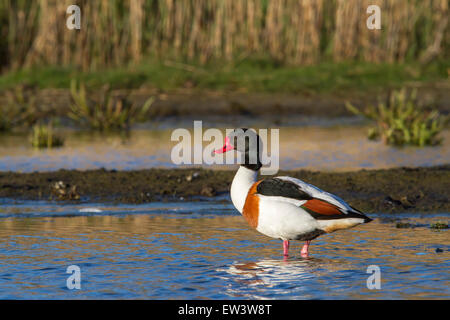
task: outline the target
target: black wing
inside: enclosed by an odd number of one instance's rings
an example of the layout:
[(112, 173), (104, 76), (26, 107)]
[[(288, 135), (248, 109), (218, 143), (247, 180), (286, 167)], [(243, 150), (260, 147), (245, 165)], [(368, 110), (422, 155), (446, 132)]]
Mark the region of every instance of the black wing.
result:
[(277, 196), (299, 200), (307, 200), (301, 207), (318, 220), (323, 219), (329, 220), (332, 219), (355, 218), (362, 218), (366, 223), (372, 220), (358, 210), (350, 206), (351, 210), (345, 210), (331, 203), (324, 199), (314, 197), (310, 194), (301, 189), (299, 185), (293, 182), (287, 180), (276, 178), (269, 178), (260, 182), (257, 186), (257, 193), (266, 196)]
[(289, 181), (276, 178), (268, 178), (260, 182), (257, 186), (257, 193), (262, 195), (269, 196), (280, 196), (300, 200), (309, 200), (314, 198), (311, 195), (302, 190), (298, 185), (294, 183)]

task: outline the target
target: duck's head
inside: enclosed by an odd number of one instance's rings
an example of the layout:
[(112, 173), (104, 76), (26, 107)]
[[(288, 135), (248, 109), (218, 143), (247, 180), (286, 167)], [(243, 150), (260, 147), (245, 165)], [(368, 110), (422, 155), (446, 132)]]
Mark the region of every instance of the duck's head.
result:
[(261, 168), (262, 164), (260, 160), (260, 152), (262, 149), (262, 142), (260, 137), (254, 130), (245, 128), (242, 128), (233, 130), (226, 138), (224, 146), (220, 149), (213, 151), (216, 153), (223, 153), (227, 152), (231, 150), (235, 150), (239, 152), (244, 155), (241, 165), (249, 169), (257, 171)]

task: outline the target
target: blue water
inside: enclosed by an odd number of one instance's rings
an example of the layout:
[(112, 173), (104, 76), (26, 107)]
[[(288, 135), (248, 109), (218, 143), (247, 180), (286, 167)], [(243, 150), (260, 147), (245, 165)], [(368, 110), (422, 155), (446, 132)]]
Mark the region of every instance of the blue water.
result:
[[(171, 152), (178, 142), (171, 140), (172, 131), (179, 126), (169, 129), (154, 129), (132, 130), (128, 137), (113, 135), (98, 135), (91, 132), (76, 132), (69, 130), (64, 131), (65, 143), (63, 147), (52, 149), (36, 149), (30, 146), (28, 135), (0, 135), (0, 171), (16, 171), (20, 172), (51, 171), (62, 169), (77, 169), (81, 170), (101, 168), (123, 170), (133, 170), (160, 167), (170, 168), (179, 167), (171, 159)], [(279, 148), (266, 148), (274, 165), (278, 160), (280, 169), (302, 169), (343, 171), (348, 170), (385, 168), (405, 166), (417, 167), (447, 164), (450, 157), (450, 130), (442, 131), (443, 144), (439, 146), (421, 148), (411, 147), (397, 148), (385, 145), (382, 141), (372, 141), (367, 139), (367, 126), (344, 126), (328, 126), (286, 127), (280, 128)], [(210, 143), (205, 141), (203, 148)], [(224, 169), (230, 166), (217, 166)], [(207, 169), (212, 167), (204, 164)], [(191, 129), (191, 123), (186, 128)]]
[[(168, 203), (155, 203), (143, 205), (113, 205), (89, 203), (60, 205), (48, 202), (0, 200), (0, 299), (322, 299), (391, 299), (450, 298), (450, 241), (448, 230), (436, 231), (429, 228), (430, 223), (438, 221), (449, 222), (450, 214), (407, 214), (384, 216), (370, 215), (376, 219), (372, 223), (322, 236), (312, 242), (309, 259), (301, 258), (299, 254), (302, 243), (294, 241), (291, 246), (291, 257), (283, 259), (281, 241), (268, 238), (250, 229), (225, 198), (211, 201)], [(80, 267), (80, 289), (69, 289), (66, 282), (70, 274), (65, 272), (71, 264)], [(366, 270), (371, 264), (380, 267), (380, 289), (368, 289), (367, 280), (370, 275)], [(400, 218), (417, 226), (412, 229), (395, 229), (395, 220)]]

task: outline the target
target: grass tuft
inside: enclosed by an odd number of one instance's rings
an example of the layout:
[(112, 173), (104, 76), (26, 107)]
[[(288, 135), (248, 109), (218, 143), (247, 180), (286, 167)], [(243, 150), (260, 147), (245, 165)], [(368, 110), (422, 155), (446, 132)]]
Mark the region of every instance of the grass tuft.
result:
[(74, 121), (91, 129), (100, 131), (121, 130), (128, 130), (133, 123), (144, 120), (154, 99), (153, 96), (147, 100), (142, 107), (130, 102), (126, 97), (113, 95), (109, 86), (104, 86), (99, 92), (96, 98), (92, 93), (89, 98), (84, 83), (77, 85), (76, 81), (71, 81), (71, 95), (73, 102), (69, 116)]
[(30, 138), (32, 146), (39, 149), (61, 147), (64, 143), (64, 139), (59, 135), (55, 133), (52, 122), (50, 122), (46, 125), (39, 123), (32, 127), (31, 138)]
[(439, 112), (430, 108), (426, 108), (419, 103), (416, 97), (416, 89), (408, 93), (405, 88), (390, 92), (387, 102), (380, 102), (377, 107), (373, 106), (369, 106), (362, 111), (349, 103), (346, 104), (347, 109), (351, 112), (357, 115), (361, 115), (377, 123), (376, 127), (370, 128), (368, 134), (369, 139), (376, 139), (381, 138), (386, 144), (395, 146), (412, 145), (421, 147), (426, 146), (432, 146), (440, 144), (442, 140), (439, 135), (448, 121), (448, 117), (439, 114)]
[(439, 221), (435, 223), (432, 223), (430, 226), (431, 229), (441, 230), (442, 229), (448, 229), (449, 227), (449, 225), (448, 224), (444, 222)]
[(17, 127), (30, 127), (37, 122), (42, 113), (36, 102), (35, 96), (33, 91), (25, 91), (23, 86), (19, 86), (5, 92), (5, 96), (6, 98), (4, 103), (0, 108), (0, 132), (2, 131), (6, 132), (12, 130)]

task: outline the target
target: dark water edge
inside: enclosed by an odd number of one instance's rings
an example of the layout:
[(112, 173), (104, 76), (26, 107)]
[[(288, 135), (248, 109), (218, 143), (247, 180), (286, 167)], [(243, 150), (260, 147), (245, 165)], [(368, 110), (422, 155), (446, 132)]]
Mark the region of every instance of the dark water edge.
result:
[[(103, 169), (83, 171), (73, 170), (62, 170), (51, 172), (18, 173), (14, 172), (0, 172), (0, 198), (7, 198), (29, 200), (55, 200), (63, 202), (80, 202), (93, 201), (105, 203), (127, 203), (136, 204), (160, 201), (170, 201), (201, 200), (221, 196), (225, 202), (235, 171), (233, 170), (208, 170), (199, 168), (181, 169), (152, 169), (128, 171), (107, 170)], [(340, 196), (353, 206), (365, 212), (384, 213), (413, 212), (450, 212), (450, 165), (429, 167), (383, 169), (377, 170), (364, 170), (349, 172), (322, 172), (302, 170), (294, 171), (280, 171), (277, 175), (287, 175), (301, 179)]]

